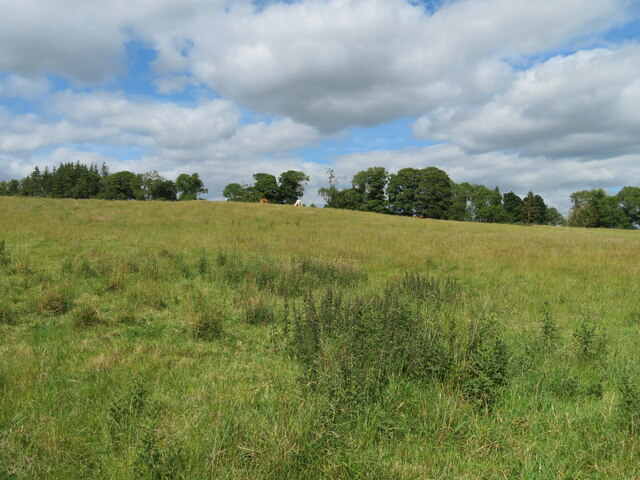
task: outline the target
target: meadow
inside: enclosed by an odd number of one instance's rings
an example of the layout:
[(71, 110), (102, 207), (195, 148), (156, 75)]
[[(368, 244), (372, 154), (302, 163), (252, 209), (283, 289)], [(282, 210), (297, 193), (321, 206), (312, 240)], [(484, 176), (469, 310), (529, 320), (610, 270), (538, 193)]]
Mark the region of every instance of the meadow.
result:
[(640, 232), (451, 222), (328, 209), (215, 202), (132, 202), (0, 197), (0, 479), (453, 479), (640, 479)]

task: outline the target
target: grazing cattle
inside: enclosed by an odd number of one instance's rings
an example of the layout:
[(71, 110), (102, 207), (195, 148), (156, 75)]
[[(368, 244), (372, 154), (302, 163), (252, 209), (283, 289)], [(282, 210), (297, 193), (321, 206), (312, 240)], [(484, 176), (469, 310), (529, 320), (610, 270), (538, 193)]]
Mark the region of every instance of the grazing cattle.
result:
[(263, 198), (258, 202), (266, 204), (267, 203), (269, 203), (268, 199), (264, 198)]
[(300, 199), (298, 199), (294, 204), (295, 207), (301, 207), (302, 205), (302, 203)]

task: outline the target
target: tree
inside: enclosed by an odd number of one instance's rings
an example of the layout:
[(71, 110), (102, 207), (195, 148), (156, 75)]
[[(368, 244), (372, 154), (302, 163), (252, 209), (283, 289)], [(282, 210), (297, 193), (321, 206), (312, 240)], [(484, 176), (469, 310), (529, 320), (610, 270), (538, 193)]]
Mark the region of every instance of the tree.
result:
[(388, 200), (388, 208), (390, 213), (399, 215), (410, 216), (416, 215), (416, 193), (419, 189), (421, 178), (421, 171), (414, 168), (404, 168), (399, 170), (395, 175), (391, 173), (386, 191)]
[(502, 204), (502, 196), (497, 187), (492, 190), (483, 185), (474, 185), (472, 190), (470, 199), (473, 207), (474, 214), (473, 221), (489, 223), (508, 223), (509, 217)]
[(298, 199), (302, 197), (304, 193), (304, 185), (309, 182), (310, 178), (303, 171), (288, 170), (280, 175), (278, 179), (279, 185), (278, 189), (279, 193), (278, 199), (278, 203), (287, 204), (293, 204)]
[(472, 201), (472, 196), (476, 186), (466, 182), (461, 182), (463, 183), (453, 185), (453, 193), (451, 205), (449, 211), (448, 219), (459, 221), (473, 221), (475, 217), (475, 207)]
[(527, 195), (523, 200), (523, 205), (521, 221), (527, 224), (533, 224), (538, 223), (539, 214), (538, 211), (538, 206), (536, 202), (535, 197), (532, 191), (529, 191)]
[[(157, 171), (153, 170), (153, 171), (142, 174), (141, 177), (142, 184), (143, 196), (145, 200), (151, 200), (154, 198), (153, 193), (154, 190), (157, 190), (157, 185), (165, 180)], [(103, 164), (103, 170), (107, 166)], [(108, 168), (106, 171), (108, 172)]]
[(503, 205), (506, 212), (509, 218), (509, 223), (515, 223), (521, 221), (523, 213), (523, 200), (517, 195), (511, 191), (503, 195)]
[(559, 226), (563, 226), (567, 224), (567, 221), (557, 209), (553, 207), (548, 207), (546, 211), (545, 223), (549, 225)]
[(253, 201), (258, 201), (263, 198), (265, 198), (272, 203), (278, 203), (281, 195), (279, 187), (275, 176), (267, 173), (257, 173), (253, 175), (254, 180), (254, 184), (250, 191), (251, 191), (251, 197), (255, 197)]
[(142, 181), (141, 176), (128, 171), (121, 171), (113, 174), (109, 174), (101, 178), (101, 189), (99, 197), (103, 199), (114, 200), (129, 200), (144, 199), (144, 194), (142, 187)]
[(637, 228), (640, 227), (640, 187), (626, 186), (620, 190), (616, 196), (618, 202), (622, 210), (627, 217), (630, 223)]
[(617, 196), (608, 196), (603, 189), (594, 189), (592, 190), (584, 190), (573, 193), (570, 197), (573, 204), (569, 217), (569, 226), (593, 228), (632, 228), (632, 223), (621, 207)]
[(329, 187), (323, 187), (318, 190), (318, 195), (325, 200), (325, 207), (332, 208), (342, 208), (335, 205), (335, 200), (339, 193), (337, 186), (341, 178), (335, 175), (334, 169), (328, 168), (327, 173)]
[(186, 174), (179, 175), (176, 181), (176, 187), (179, 193), (179, 200), (196, 200), (200, 194), (204, 194), (208, 193), (208, 189), (204, 188), (204, 184), (200, 178), (198, 173), (194, 173), (190, 175)]
[(153, 185), (151, 192), (152, 198), (155, 200), (177, 201), (177, 188), (175, 182), (165, 179)]
[(445, 172), (435, 167), (428, 167), (420, 171), (420, 181), (415, 196), (415, 211), (417, 215), (421, 215), (428, 218), (443, 219), (447, 219), (453, 200), (453, 183)]
[(534, 198), (533, 198), (537, 213), (537, 218), (535, 223), (540, 224), (545, 224), (547, 216), (547, 207), (545, 203), (543, 198), (539, 195), (534, 195)]
[(361, 202), (358, 208), (360, 210), (381, 213), (386, 211), (386, 205), (385, 190), (389, 177), (385, 168), (381, 167), (373, 167), (359, 172), (353, 176), (352, 183), (354, 191), (361, 197)]
[(238, 183), (231, 183), (226, 185), (223, 191), (223, 195), (228, 201), (241, 202), (245, 202), (249, 201), (248, 196), (249, 192)]

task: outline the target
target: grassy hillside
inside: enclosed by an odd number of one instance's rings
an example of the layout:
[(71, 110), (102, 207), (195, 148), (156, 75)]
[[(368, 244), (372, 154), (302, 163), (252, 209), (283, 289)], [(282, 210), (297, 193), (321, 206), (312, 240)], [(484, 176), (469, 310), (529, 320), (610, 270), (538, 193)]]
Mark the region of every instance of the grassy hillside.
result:
[(365, 213), (255, 204), (74, 201), (0, 197), (0, 318), (0, 478), (277, 478), (471, 478), (639, 478), (640, 418), (640, 236), (638, 232), (475, 224), (392, 217)]

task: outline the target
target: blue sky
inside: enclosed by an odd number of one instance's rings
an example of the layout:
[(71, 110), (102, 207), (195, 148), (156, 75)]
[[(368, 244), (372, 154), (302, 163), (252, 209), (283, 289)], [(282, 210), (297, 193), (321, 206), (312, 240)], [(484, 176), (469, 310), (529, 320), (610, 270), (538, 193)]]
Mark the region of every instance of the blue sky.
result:
[(114, 1), (105, 6), (61, 0), (31, 0), (23, 3), (0, 1), (0, 89), (0, 180), (23, 177), (36, 166), (52, 166), (62, 161), (107, 162), (112, 170), (159, 171), (169, 178), (183, 172), (200, 172), (213, 199), (220, 199), (224, 185), (262, 171), (277, 174), (290, 168), (305, 170), (312, 178), (304, 199), (317, 202), (317, 189), (324, 185), (326, 168), (331, 167), (347, 181), (359, 170), (382, 165), (392, 172), (404, 167), (438, 166), (448, 172), (454, 181), (479, 183), (524, 195), (531, 189), (566, 213), (569, 194), (583, 188), (606, 188), (611, 192), (626, 184), (640, 185), (640, 49), (640, 7), (626, 0), (467, 0), (463, 1), (343, 0), (255, 1), (200, 0)]

